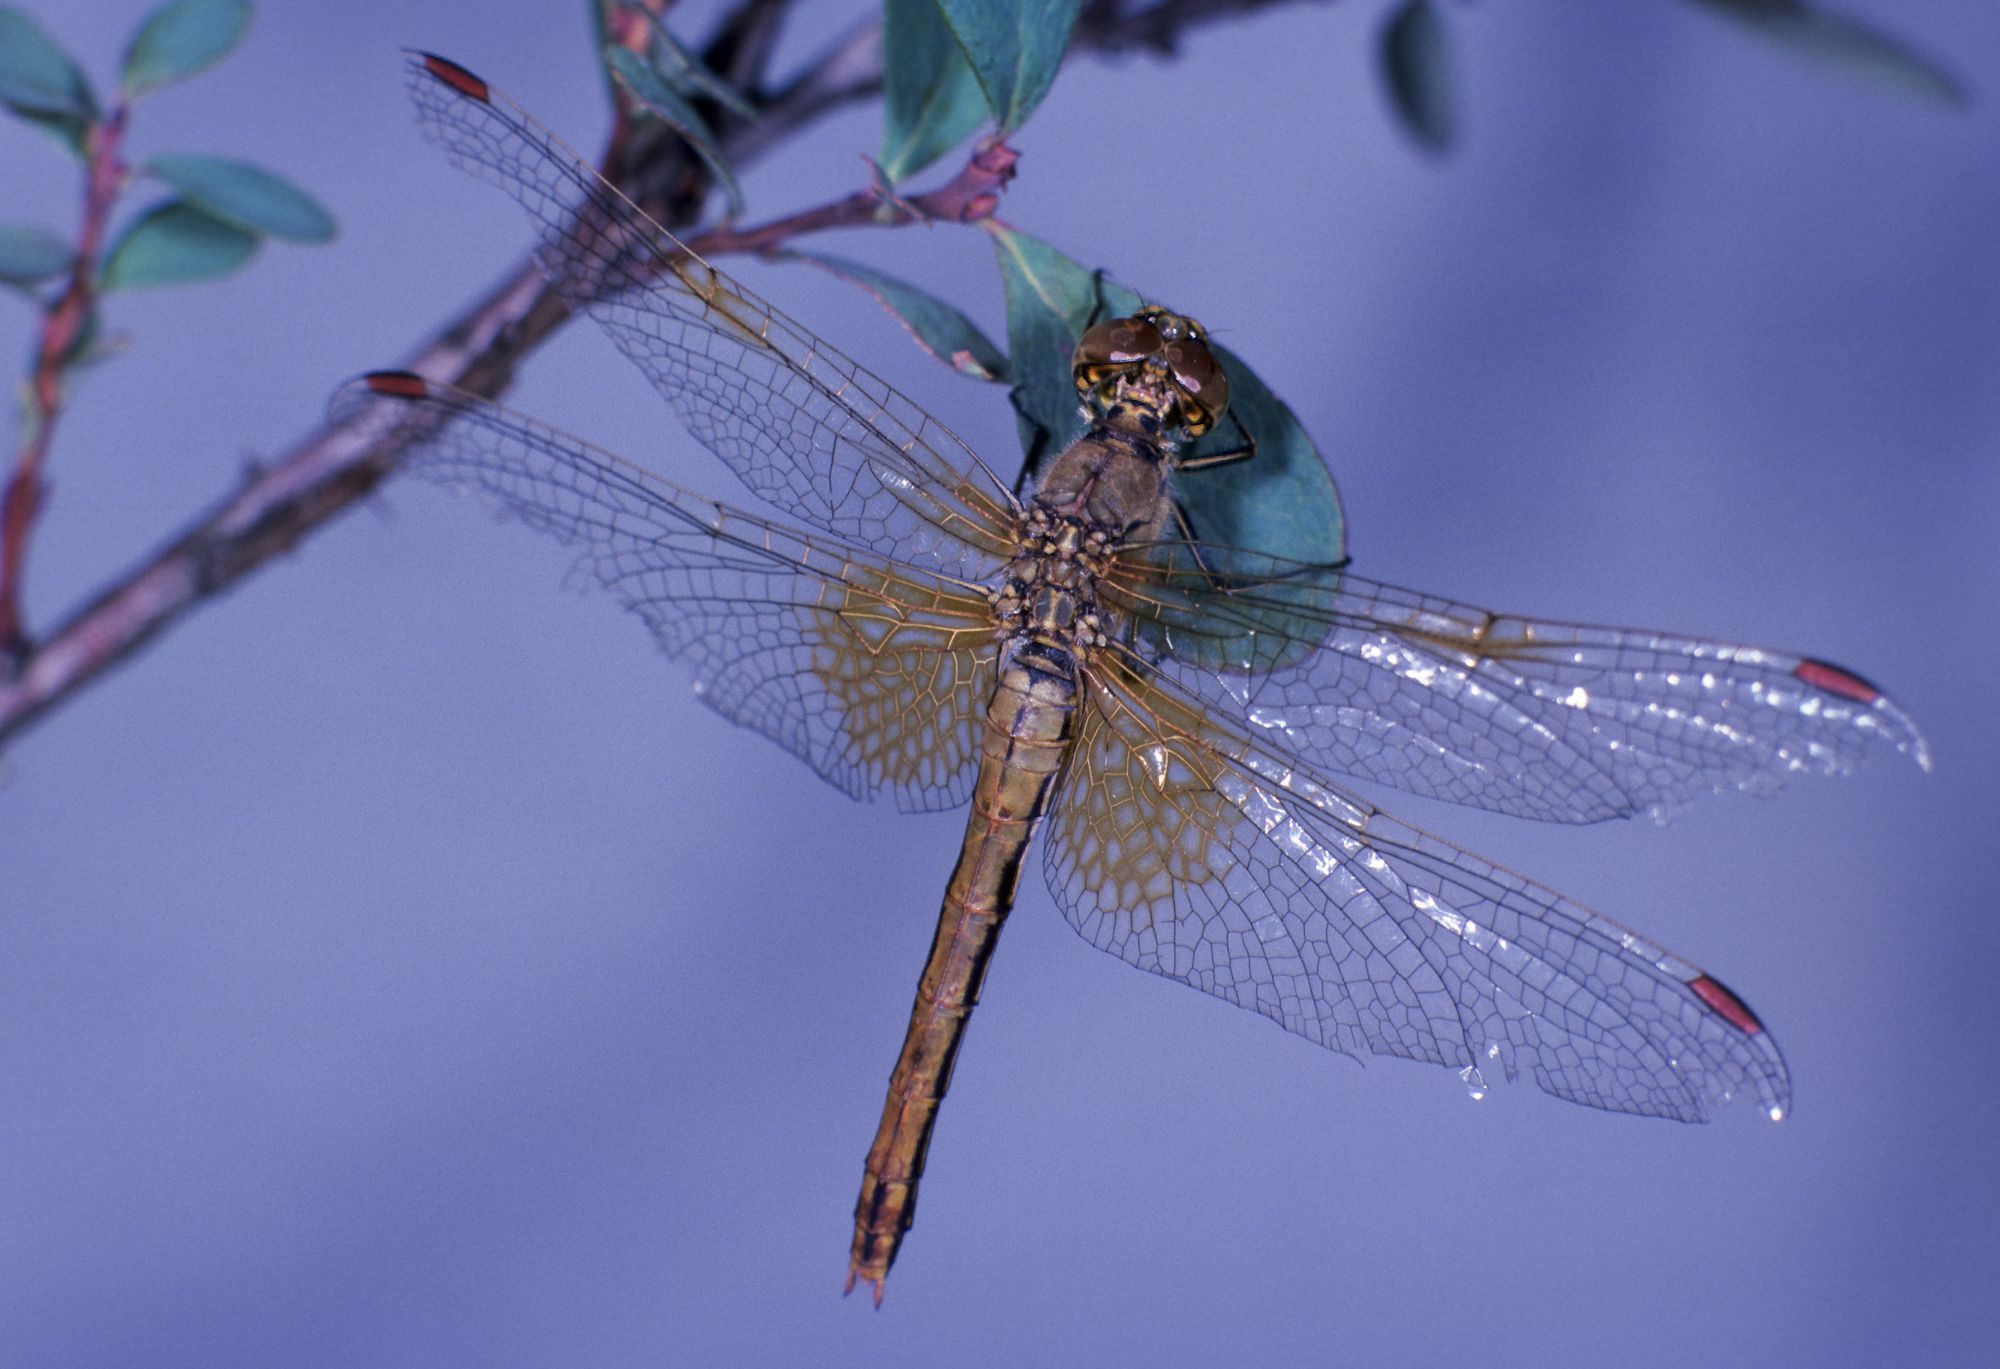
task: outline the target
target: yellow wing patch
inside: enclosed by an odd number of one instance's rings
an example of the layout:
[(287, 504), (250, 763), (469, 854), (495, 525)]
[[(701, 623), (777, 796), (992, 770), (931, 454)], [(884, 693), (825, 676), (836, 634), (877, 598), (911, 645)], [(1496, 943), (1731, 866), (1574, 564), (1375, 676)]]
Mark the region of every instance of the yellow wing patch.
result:
[(1171, 905), (1176, 885), (1203, 884), (1226, 876), (1236, 863), (1226, 834), (1244, 818), (1216, 787), (1226, 763), (1180, 705), (1162, 696), (1123, 663), (1100, 655), (1088, 674), (1079, 738), (1066, 782), (1066, 795), (1055, 816), (1055, 839), (1069, 854), (1076, 879), (1097, 904), (1131, 918), (1133, 927), (1148, 926), (1154, 905)]
[(815, 618), (813, 671), (840, 712), (852, 763), (876, 785), (892, 787), (905, 808), (942, 809), (963, 801), (976, 765), (983, 715), (993, 689), (998, 648), (991, 612), (983, 598), (946, 590), (874, 568), (849, 566), (845, 579), (827, 586)]

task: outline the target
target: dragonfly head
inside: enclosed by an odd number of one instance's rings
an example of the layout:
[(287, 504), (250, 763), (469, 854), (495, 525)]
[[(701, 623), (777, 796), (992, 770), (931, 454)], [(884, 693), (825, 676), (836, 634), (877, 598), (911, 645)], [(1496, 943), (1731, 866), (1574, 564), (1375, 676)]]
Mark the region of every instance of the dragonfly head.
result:
[(1101, 323), (1086, 331), (1073, 353), (1073, 377), (1089, 418), (1166, 442), (1196, 439), (1213, 427), (1228, 407), (1228, 379), (1207, 344), (1207, 333), (1194, 319), (1159, 308), (1149, 308), (1136, 315)]

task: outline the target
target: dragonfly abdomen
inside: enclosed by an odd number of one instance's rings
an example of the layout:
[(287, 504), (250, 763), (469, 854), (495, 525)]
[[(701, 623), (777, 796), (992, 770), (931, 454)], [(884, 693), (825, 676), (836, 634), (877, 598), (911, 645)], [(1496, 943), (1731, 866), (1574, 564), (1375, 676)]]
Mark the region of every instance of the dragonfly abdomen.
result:
[(944, 897), (937, 931), (918, 989), (902, 1051), (891, 1078), (881, 1122), (867, 1159), (856, 1215), (848, 1288), (860, 1281), (872, 1284), (879, 1304), (883, 1281), (914, 1216), (916, 1194), (936, 1116), (1002, 926), (1013, 904), (1032, 835), (1048, 809), (1074, 737), (1079, 684), (1075, 658), (1064, 647), (1032, 639), (1019, 642), (1004, 660), (986, 716), (981, 761), (961, 853)]

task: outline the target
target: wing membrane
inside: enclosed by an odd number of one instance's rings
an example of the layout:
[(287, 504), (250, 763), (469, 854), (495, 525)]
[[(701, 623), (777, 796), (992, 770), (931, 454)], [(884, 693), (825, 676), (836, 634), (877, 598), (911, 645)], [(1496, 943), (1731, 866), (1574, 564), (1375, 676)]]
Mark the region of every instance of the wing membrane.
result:
[(370, 420), (404, 429), (411, 438), (405, 468), (437, 483), (472, 488), (509, 516), (583, 550), (582, 569), (649, 625), (663, 650), (692, 667), (699, 697), (724, 716), (778, 741), (836, 786), (857, 797), (889, 790), (906, 810), (956, 807), (968, 800), (996, 650), (984, 591), (914, 567), (804, 534), (699, 497), (523, 415), (405, 373), (380, 373), (346, 385), (333, 401), (337, 420), (368, 410)]
[[(1106, 596), (1144, 625), (1150, 668), (1222, 716), (1328, 772), (1390, 784), (1406, 791), (1540, 820), (1580, 823), (1645, 812), (1658, 816), (1711, 790), (1769, 791), (1796, 774), (1845, 774), (1872, 748), (1883, 745), (1929, 764), (1924, 742), (1905, 713), (1863, 680), (1826, 663), (1774, 651), (1658, 632), (1578, 625), (1500, 614), (1334, 570), (1254, 557), (1255, 572), (1224, 576), (1163, 569), (1157, 553), (1134, 553), (1113, 572)], [(1253, 561), (1247, 553), (1232, 553), (1236, 572)]]
[(1089, 942), (1133, 964), (1259, 1012), (1298, 1034), (1344, 1053), (1399, 1056), (1512, 1078), (1522, 1073), (1553, 1095), (1613, 1111), (1704, 1121), (1715, 1104), (1749, 1092), (1774, 1116), (1787, 1109), (1790, 1089), (1782, 1056), (1749, 1009), (1709, 975), (1577, 904), (1394, 819), (1294, 767), (1250, 737), (1206, 721), (1127, 662), (1103, 653), (1092, 671), (1076, 756), (1051, 826), (1044, 860), (1049, 883), (1068, 920)]
[(424, 130), (459, 167), (499, 187), (521, 204), (541, 234), (537, 255), (553, 287), (574, 307), (590, 314), (660, 392), (690, 431), (761, 497), (794, 516), (862, 546), (897, 547), (900, 555), (980, 579), (1005, 561), (1019, 524), (1018, 509), (1010, 494), (965, 445), (908, 399), (696, 256), (607, 183), (514, 101), (440, 59), (416, 57), (408, 63), (408, 86)]

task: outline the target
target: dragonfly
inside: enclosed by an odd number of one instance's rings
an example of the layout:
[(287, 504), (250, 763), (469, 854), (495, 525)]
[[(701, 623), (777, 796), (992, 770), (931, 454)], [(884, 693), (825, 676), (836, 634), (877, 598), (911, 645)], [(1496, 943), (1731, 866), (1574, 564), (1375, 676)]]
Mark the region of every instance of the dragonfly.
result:
[(528, 211), (551, 285), (606, 332), (697, 438), (779, 517), (720, 504), (519, 413), (409, 372), (373, 372), (342, 388), (335, 416), (381, 426), (419, 477), (474, 491), (502, 513), (579, 549), (582, 566), (692, 671), (698, 697), (726, 718), (775, 740), (849, 795), (892, 798), (905, 810), (971, 810), (855, 1207), (847, 1286), (881, 1291), (911, 1224), (941, 1100), (1033, 847), (1061, 915), (1091, 944), (1140, 968), (1233, 1002), (1335, 1051), (1431, 1061), (1475, 1081), (1526, 1078), (1553, 1096), (1612, 1111), (1700, 1122), (1725, 1101), (1750, 1096), (1775, 1120), (1789, 1109), (1789, 1073), (1771, 1034), (1743, 998), (1692, 962), (1553, 891), (1389, 815), (1350, 786), (1358, 781), (1541, 821), (1579, 824), (1666, 810), (1711, 791), (1768, 791), (1793, 775), (1846, 773), (1873, 750), (1929, 758), (1911, 718), (1863, 677), (1821, 659), (1661, 632), (1577, 625), (1507, 614), (1193, 537), (1174, 495), (1189, 445), (1227, 413), (1229, 382), (1196, 321), (1161, 307), (1093, 325), (1076, 345), (1072, 373), (1088, 427), (1022, 495), (926, 411), (691, 251), (606, 182), (519, 105), (455, 63), (414, 53), (406, 74), (422, 128), (455, 165), (498, 186)]

